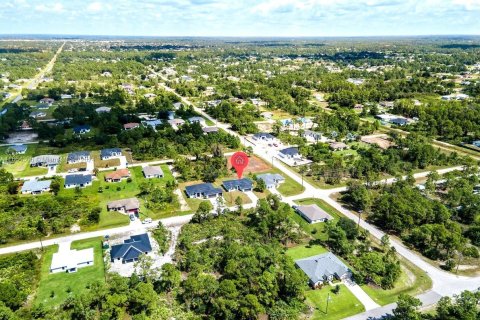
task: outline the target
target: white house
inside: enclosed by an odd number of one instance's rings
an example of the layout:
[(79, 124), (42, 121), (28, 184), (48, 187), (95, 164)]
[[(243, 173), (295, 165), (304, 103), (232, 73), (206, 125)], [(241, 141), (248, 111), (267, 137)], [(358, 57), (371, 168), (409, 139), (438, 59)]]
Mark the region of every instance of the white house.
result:
[(57, 273), (61, 272), (70, 273), (76, 272), (80, 268), (89, 266), (93, 266), (94, 262), (94, 248), (89, 248), (81, 250), (70, 249), (70, 243), (60, 243), (59, 246), (58, 252), (54, 253), (52, 257), (52, 262), (50, 268), (50, 273)]

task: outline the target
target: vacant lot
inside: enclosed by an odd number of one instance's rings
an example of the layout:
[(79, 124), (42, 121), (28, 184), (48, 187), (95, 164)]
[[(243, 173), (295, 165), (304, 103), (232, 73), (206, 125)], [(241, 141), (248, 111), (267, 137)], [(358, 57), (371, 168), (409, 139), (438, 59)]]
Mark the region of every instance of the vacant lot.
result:
[(35, 301), (37, 305), (41, 303), (48, 307), (60, 305), (68, 296), (79, 295), (84, 291), (90, 283), (97, 281), (104, 281), (104, 271), (102, 245), (102, 238), (93, 238), (84, 240), (72, 242), (71, 249), (79, 249), (94, 248), (94, 265), (81, 268), (76, 273), (60, 273), (50, 274), (49, 269), (51, 264), (53, 253), (57, 252), (58, 246), (51, 246), (46, 248), (42, 258), (41, 275), (40, 281)]
[(296, 260), (305, 258), (324, 253), (328, 252), (328, 250), (322, 246), (318, 245), (313, 245), (311, 246), (307, 244), (303, 244), (305, 245), (298, 245), (294, 247), (288, 249), (286, 253), (289, 256), (295, 261)]

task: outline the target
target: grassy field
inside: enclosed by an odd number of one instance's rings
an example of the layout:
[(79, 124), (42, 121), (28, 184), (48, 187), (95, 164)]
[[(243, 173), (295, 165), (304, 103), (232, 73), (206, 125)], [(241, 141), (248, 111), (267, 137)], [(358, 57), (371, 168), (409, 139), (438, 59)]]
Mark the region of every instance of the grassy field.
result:
[(70, 295), (79, 295), (84, 291), (89, 283), (96, 281), (104, 281), (104, 270), (101, 238), (94, 238), (73, 242), (71, 246), (73, 249), (77, 249), (94, 248), (94, 265), (82, 268), (75, 273), (62, 273), (50, 274), (49, 270), (53, 254), (58, 251), (58, 245), (47, 247), (42, 259), (41, 273), (41, 277), (35, 300), (35, 304), (43, 304), (48, 307), (56, 306), (60, 304)]
[(230, 192), (224, 192), (223, 197), (224, 197), (226, 206), (230, 207), (232, 206), (236, 206), (235, 201), (237, 197), (240, 197), (242, 199), (242, 203), (243, 205), (248, 204), (252, 202), (250, 198), (244, 193), (239, 191), (232, 191)]
[(402, 273), (399, 279), (395, 283), (393, 289), (385, 290), (367, 285), (362, 285), (363, 290), (376, 302), (381, 305), (384, 305), (395, 302), (400, 294), (406, 294), (414, 296), (426, 291), (432, 287), (432, 282), (426, 273), (413, 265), (409, 262), (402, 258), (401, 257), (402, 267)]
[[(93, 181), (92, 186), (80, 190), (82, 194), (88, 196), (91, 201), (98, 203), (102, 210), (100, 217), (100, 224), (94, 228), (109, 228), (129, 224), (129, 216), (113, 211), (108, 212), (106, 208), (108, 202), (115, 200), (137, 197), (139, 193), (139, 185), (146, 180), (143, 175), (141, 167), (130, 167), (130, 171), (132, 175), (132, 181), (127, 183), (127, 179), (117, 183), (111, 183), (105, 182), (104, 178), (110, 171), (99, 173), (97, 179)], [(177, 206), (167, 205), (165, 209), (160, 211), (154, 211), (146, 208), (144, 204), (144, 199), (139, 198), (141, 206), (140, 209), (140, 218), (150, 217), (156, 219), (175, 215), (178, 210)], [(149, 179), (157, 185), (164, 186), (167, 182), (174, 179), (167, 165), (160, 165), (165, 175), (163, 178), (157, 178)], [(62, 185), (60, 195), (75, 195), (75, 189), (64, 189)], [(99, 191), (101, 187), (102, 192)]]
[[(310, 320), (335, 320), (344, 318), (365, 311), (364, 307), (358, 299), (342, 284), (340, 284), (340, 290), (337, 295), (330, 291), (334, 288), (327, 286), (319, 290), (309, 290), (305, 292), (307, 304), (314, 308), (313, 314)], [(327, 298), (328, 302), (328, 311), (327, 308)]]
[(33, 156), (37, 154), (37, 150), (38, 146), (35, 144), (29, 144), (27, 150), (25, 154), (16, 156), (16, 161), (12, 163), (6, 163), (3, 161), (7, 160), (6, 152), (9, 147), (0, 147), (0, 159), (4, 162), (2, 167), (12, 174), (16, 177), (22, 177), (29, 176), (46, 174), (48, 171), (48, 169), (43, 167), (30, 167), (30, 161)]
[(120, 165), (120, 160), (116, 158), (115, 159), (103, 160), (100, 159), (100, 151), (93, 151), (91, 154), (91, 155), (94, 160), (95, 169), (96, 168), (112, 168), (116, 167)]
[(312, 256), (328, 252), (328, 250), (322, 246), (318, 245), (314, 245), (312, 246), (305, 244), (304, 245), (300, 245), (290, 248), (286, 251), (287, 256), (291, 257), (293, 261), (300, 259), (306, 258)]

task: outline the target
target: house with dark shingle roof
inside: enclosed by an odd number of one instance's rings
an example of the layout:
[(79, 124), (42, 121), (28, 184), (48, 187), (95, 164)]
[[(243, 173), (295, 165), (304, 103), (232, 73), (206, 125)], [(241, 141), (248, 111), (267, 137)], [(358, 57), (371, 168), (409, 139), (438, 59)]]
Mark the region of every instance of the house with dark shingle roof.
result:
[(110, 148), (108, 149), (102, 149), (100, 153), (101, 160), (108, 160), (113, 158), (117, 158), (121, 156), (122, 156), (122, 150), (119, 148)]
[(123, 264), (138, 261), (139, 257), (143, 254), (147, 254), (153, 250), (147, 233), (138, 235), (132, 236), (128, 239), (124, 240), (124, 244), (112, 245), (110, 253), (110, 258), (111, 262), (118, 261), (122, 261)]
[(314, 287), (314, 288), (327, 282), (333, 281), (334, 279), (343, 280), (351, 277), (352, 273), (346, 265), (331, 252), (326, 253), (294, 261), (296, 266), (302, 270), (308, 277), (310, 286)]
[(91, 160), (90, 152), (88, 151), (78, 151), (70, 153), (69, 153), (67, 157), (67, 163), (70, 164), (85, 162), (87, 162)]
[(236, 191), (236, 190), (244, 192), (247, 191), (252, 191), (253, 189), (253, 181), (247, 178), (241, 178), (243, 179), (228, 180), (223, 182), (222, 186), (223, 186), (225, 190), (229, 192), (232, 191)]
[(257, 133), (253, 135), (253, 139), (256, 140), (268, 142), (271, 142), (275, 140), (275, 137), (269, 133), (261, 132), (262, 133)]
[(21, 189), (21, 193), (24, 194), (39, 194), (50, 191), (51, 181), (52, 180), (40, 180), (42, 181), (36, 180), (27, 180), (29, 181), (25, 181)]
[(288, 147), (290, 148), (286, 148), (279, 151), (279, 156), (288, 159), (300, 159), (301, 157), (301, 156), (297, 147)]
[(65, 176), (65, 180), (64, 187), (68, 189), (69, 188), (74, 188), (78, 187), (80, 188), (84, 188), (91, 185), (92, 183), (92, 176), (90, 175), (74, 174), (70, 174), (72, 175), (67, 175)]
[(74, 135), (75, 134), (83, 134), (87, 133), (91, 131), (91, 127), (88, 125), (81, 125), (73, 128)]
[(333, 217), (326, 212), (315, 204), (310, 204), (312, 205), (308, 205), (294, 206), (293, 209), (308, 222), (311, 224), (321, 222), (325, 222), (333, 219)]
[(211, 183), (202, 183), (200, 184), (192, 185), (185, 188), (186, 195), (190, 198), (212, 198), (217, 197), (222, 195), (223, 193), (222, 189), (214, 187)]

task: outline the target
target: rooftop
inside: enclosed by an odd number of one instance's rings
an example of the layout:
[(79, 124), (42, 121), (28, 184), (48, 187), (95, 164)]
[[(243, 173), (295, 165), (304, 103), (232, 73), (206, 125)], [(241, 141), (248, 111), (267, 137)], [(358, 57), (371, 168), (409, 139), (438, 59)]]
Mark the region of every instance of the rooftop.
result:
[(73, 174), (71, 175), (66, 175), (65, 180), (65, 185), (84, 185), (91, 182), (92, 181), (92, 177), (91, 175)]
[(36, 180), (27, 180), (29, 181), (25, 181), (21, 189), (21, 192), (33, 192), (31, 193), (41, 192), (42, 190), (49, 189), (51, 184), (51, 180), (40, 180), (42, 181)]
[(295, 209), (299, 212), (300, 212), (305, 216), (312, 221), (326, 219), (330, 220), (334, 218), (322, 209), (315, 204), (310, 204), (312, 205), (303, 205), (295, 207)]
[(137, 209), (140, 207), (140, 203), (138, 199), (134, 197), (135, 198), (130, 198), (112, 201), (107, 204), (107, 208), (110, 210), (111, 209), (123, 207), (128, 211)]
[(295, 262), (298, 267), (304, 271), (304, 272), (314, 284), (325, 279), (324, 277), (332, 276), (336, 276), (341, 277), (350, 271), (349, 270), (348, 267), (331, 252), (326, 253), (310, 257), (303, 259), (296, 260)]

